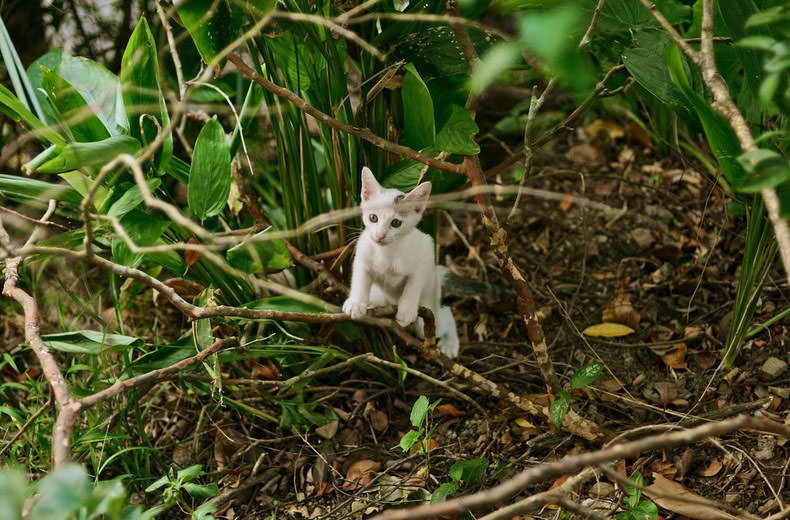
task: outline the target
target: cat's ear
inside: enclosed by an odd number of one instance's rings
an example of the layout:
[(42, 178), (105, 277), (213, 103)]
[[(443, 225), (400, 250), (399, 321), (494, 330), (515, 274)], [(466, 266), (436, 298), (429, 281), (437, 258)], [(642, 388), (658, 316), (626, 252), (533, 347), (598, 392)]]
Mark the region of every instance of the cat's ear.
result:
[(366, 201), (378, 193), (382, 188), (369, 168), (366, 166), (362, 168), (361, 180), (362, 178), (361, 189), (361, 200)]
[(426, 181), (426, 182), (421, 183), (407, 194), (405, 196), (403, 200), (409, 202), (412, 209), (417, 213), (422, 213), (426, 207), (432, 188), (431, 182)]

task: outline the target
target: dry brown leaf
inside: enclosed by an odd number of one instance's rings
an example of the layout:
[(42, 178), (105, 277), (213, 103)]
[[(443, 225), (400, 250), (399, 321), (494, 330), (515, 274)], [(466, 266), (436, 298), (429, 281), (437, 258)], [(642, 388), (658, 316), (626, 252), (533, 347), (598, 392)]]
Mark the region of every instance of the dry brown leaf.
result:
[(710, 477), (717, 475), (723, 467), (723, 463), (718, 459), (714, 459), (706, 468), (702, 469), (699, 473), (701, 476)]
[(664, 477), (669, 479), (673, 479), (678, 472), (678, 469), (675, 465), (668, 461), (656, 460), (651, 463), (650, 468), (651, 472), (660, 474)]
[[(691, 499), (703, 499), (700, 495), (692, 492), (680, 484), (665, 478), (658, 473), (653, 473), (654, 483), (650, 486), (644, 489), (644, 493), (654, 501), (658, 506), (671, 512), (686, 516), (692, 519), (699, 520), (737, 520), (735, 516), (710, 506), (686, 502), (676, 496)], [(663, 494), (672, 495), (672, 497), (658, 497), (655, 492), (659, 492)]]
[[(200, 251), (190, 250), (189, 249), (184, 251), (184, 257), (187, 268), (188, 268), (195, 264), (202, 257), (202, 253)], [(199, 244), (199, 241), (195, 237), (190, 237), (187, 241), (188, 244)]]
[(467, 415), (466, 411), (458, 409), (454, 404), (448, 403), (443, 403), (436, 407), (436, 412), (439, 417), (447, 416), (452, 417), (463, 417)]
[(281, 380), (281, 375), (278, 369), (271, 360), (267, 360), (265, 365), (256, 362), (253, 366), (251, 374), (252, 378), (258, 378), (266, 380)]
[(598, 134), (603, 133), (613, 140), (624, 137), (625, 135), (625, 130), (620, 124), (612, 120), (600, 118), (590, 124), (583, 127), (583, 129), (587, 136), (592, 139), (598, 136)]
[(669, 368), (676, 369), (686, 369), (687, 365), (685, 358), (687, 350), (687, 347), (685, 343), (677, 343), (672, 346), (672, 350), (660, 356), (662, 360)]
[(606, 323), (617, 323), (628, 326), (632, 329), (636, 329), (642, 316), (633, 307), (630, 300), (630, 295), (619, 290), (617, 295), (608, 303), (602, 314), (602, 321)]
[(634, 329), (622, 324), (605, 322), (587, 327), (583, 332), (583, 334), (593, 337), (620, 337), (629, 335), (635, 332)]
[(565, 212), (569, 211), (573, 204), (573, 198), (567, 197), (560, 202), (560, 207), (563, 212)]
[(180, 296), (184, 298), (193, 298), (201, 293), (205, 289), (202, 285), (196, 282), (179, 278), (172, 278), (164, 281), (167, 286), (171, 288)]
[(349, 468), (346, 474), (346, 480), (342, 487), (343, 490), (350, 491), (366, 485), (370, 483), (382, 466), (381, 463), (370, 459), (362, 459), (353, 463)]
[(589, 144), (583, 143), (571, 147), (566, 154), (567, 158), (575, 164), (587, 166), (593, 168), (599, 166), (603, 163), (603, 157), (600, 151), (596, 148)]

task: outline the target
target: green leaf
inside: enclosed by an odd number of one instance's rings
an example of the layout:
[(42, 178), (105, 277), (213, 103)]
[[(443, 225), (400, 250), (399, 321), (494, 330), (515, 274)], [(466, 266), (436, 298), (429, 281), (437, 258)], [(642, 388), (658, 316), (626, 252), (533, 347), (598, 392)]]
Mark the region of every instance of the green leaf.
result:
[(58, 118), (54, 111), (47, 101), (46, 94), (38, 89), (42, 89), (42, 66), (53, 70), (57, 70), (60, 64), (62, 58), (63, 52), (62, 48), (56, 48), (33, 61), (28, 67), (26, 72), (32, 88), (42, 110), (44, 123), (53, 124), (57, 123)]
[(739, 192), (754, 193), (766, 188), (773, 188), (790, 181), (790, 161), (775, 151), (766, 149), (756, 149), (745, 153), (738, 157), (738, 161), (749, 174), (742, 184), (735, 187)]
[[(134, 209), (143, 202), (143, 196), (140, 187), (135, 183), (119, 198), (112, 204), (107, 212), (107, 216), (117, 217), (121, 217)], [(152, 192), (158, 188), (161, 184), (161, 180), (158, 178), (147, 179), (146, 183)]]
[(178, 471), (177, 478), (182, 482), (188, 482), (197, 478), (203, 475), (204, 473), (202, 466), (202, 464), (196, 464)]
[(697, 92), (692, 88), (685, 71), (683, 58), (677, 46), (672, 42), (666, 49), (665, 56), (673, 84), (679, 89), (694, 109), (701, 122), (710, 147), (726, 179), (732, 186), (737, 187), (743, 183), (746, 173), (736, 159), (741, 153), (740, 145), (737, 137), (727, 121)]
[[(446, 152), (464, 155), (474, 155), (479, 153), (480, 149), (474, 138), (479, 131), (477, 124), (464, 107), (454, 104), (440, 105), (438, 120), (444, 120), (437, 134), (434, 146)], [(446, 118), (441, 116), (448, 112)]]
[(240, 35), (243, 18), (243, 10), (236, 6), (236, 3), (229, 0), (188, 0), (178, 3), (177, 10), (180, 18), (189, 33), (205, 63), (213, 65), (213, 58)]
[(0, 473), (0, 505), (0, 518), (11, 520), (20, 520), (22, 517), (22, 510), (26, 496), (26, 483), (24, 475), (21, 471), (13, 468), (5, 468)]
[(469, 85), (471, 90), (476, 93), (480, 93), (489, 85), (501, 77), (504, 73), (518, 62), (520, 58), (520, 50), (517, 45), (510, 42), (502, 42), (490, 48), (480, 59), (471, 76)]
[[(145, 18), (141, 17), (128, 42), (122, 58), (121, 69), (121, 81), (123, 88), (123, 97), (131, 135), (137, 138), (142, 144), (147, 145), (155, 140), (159, 131), (164, 131), (169, 124), (169, 116), (160, 85), (158, 74), (159, 68), (155, 41)], [(171, 159), (173, 147), (172, 136), (169, 132), (161, 147), (156, 153), (156, 164), (159, 171)], [(150, 114), (156, 119), (158, 125), (148, 118), (140, 120), (142, 114)]]
[(106, 334), (99, 331), (83, 330), (79, 331), (42, 335), (42, 340), (47, 347), (58, 351), (95, 355), (100, 353), (109, 349), (118, 350), (122, 350), (134, 347), (138, 347), (144, 344), (143, 340), (137, 338), (115, 334)]
[(72, 463), (59, 469), (41, 480), (38, 486), (40, 494), (39, 500), (33, 507), (30, 514), (30, 520), (60, 520), (71, 517), (71, 513), (77, 511), (90, 494), (90, 482), (87, 473), (80, 465)]
[(655, 503), (649, 500), (645, 500), (640, 502), (636, 508), (632, 510), (636, 519), (641, 520), (658, 520), (658, 509)]
[(249, 85), (241, 111), (239, 115), (240, 120), (241, 132), (238, 124), (235, 125), (231, 139), (230, 152), (232, 157), (235, 155), (241, 142), (241, 136), (247, 134), (257, 117), (259, 110), (264, 99), (264, 92), (262, 87), (256, 83), (251, 81)]
[(457, 460), (451, 467), (449, 473), (450, 477), (456, 482), (463, 481), (466, 486), (470, 485), (484, 475), (489, 463), (488, 459), (483, 457), (469, 460)]
[(26, 199), (33, 199), (45, 202), (51, 199), (77, 205), (81, 203), (83, 197), (74, 189), (63, 184), (56, 184), (25, 177), (0, 174), (0, 194)]
[(557, 393), (556, 398), (550, 405), (550, 416), (555, 426), (559, 429), (561, 428), (570, 406), (571, 394), (565, 391), (561, 391)]
[(42, 87), (60, 119), (64, 123), (75, 140), (79, 142), (87, 142), (98, 141), (109, 138), (110, 134), (93, 110), (86, 102), (78, 90), (56, 72), (52, 70), (42, 66)]
[(11, 91), (4, 86), (0, 84), (0, 110), (16, 122), (23, 121), (41, 137), (50, 143), (64, 147), (67, 143), (66, 139), (43, 122), (31, 112), (25, 106)]
[(70, 56), (63, 54), (56, 72), (76, 89), (87, 104), (101, 121), (111, 136), (122, 135), (127, 135), (129, 131), (121, 89), (121, 83), (118, 77), (102, 65), (86, 58)]
[[(121, 218), (120, 223), (133, 242), (139, 246), (150, 246), (156, 244), (162, 234), (170, 226), (170, 221), (146, 213), (140, 210), (135, 210), (128, 213)], [(112, 240), (112, 249), (113, 261), (122, 265), (136, 267), (142, 262), (144, 255), (139, 253), (133, 253), (122, 237), (114, 236)]]
[(120, 135), (94, 142), (82, 142), (67, 144), (58, 154), (33, 170), (40, 173), (60, 173), (81, 168), (100, 168), (122, 154), (136, 155), (140, 148), (140, 143), (132, 137)]
[(678, 111), (683, 118), (688, 119), (693, 117), (692, 108), (684, 96), (673, 84), (667, 65), (655, 57), (662, 55), (670, 40), (665, 34), (654, 31), (640, 31), (635, 34), (636, 47), (623, 51), (622, 61), (628, 71), (637, 83), (663, 103)]
[(292, 257), (285, 241), (281, 239), (265, 240), (268, 229), (253, 236), (250, 241), (241, 243), (228, 250), (227, 259), (232, 266), (250, 274), (262, 274), (266, 268), (283, 269), (291, 264)]
[(156, 490), (161, 488), (169, 483), (169, 476), (165, 475), (160, 478), (148, 486), (145, 490), (146, 494)]
[(431, 500), (432, 504), (444, 502), (450, 496), (456, 493), (459, 489), (457, 484), (453, 482), (448, 482), (441, 485), (432, 493)]
[(401, 448), (403, 452), (408, 452), (419, 441), (420, 437), (420, 432), (415, 430), (411, 430), (403, 435), (399, 443), (399, 447)]
[(404, 129), (404, 142), (409, 146), (416, 149), (421, 149), (434, 143), (436, 136), (434, 117), (434, 105), (428, 89), (413, 64), (406, 64), (405, 73), (401, 90), (403, 105)]
[(578, 51), (578, 37), (586, 26), (583, 21), (581, 10), (571, 5), (564, 5), (553, 9), (538, 11), (528, 11), (520, 17), (520, 34), (523, 45), (541, 59), (547, 69), (559, 79), (560, 84), (566, 85), (579, 96), (586, 96), (592, 88), (595, 80), (592, 67), (586, 55)]
[[(66, 172), (57, 175), (62, 178), (84, 198), (88, 193), (93, 183), (92, 179), (80, 171), (76, 170), (72, 171)], [(108, 190), (103, 186), (98, 186), (93, 201), (94, 207), (99, 207), (106, 197)]]
[(644, 478), (642, 474), (638, 471), (631, 475), (630, 479), (640, 487), (626, 487), (625, 490), (628, 496), (625, 499), (626, 504), (631, 507), (635, 507), (639, 502), (641, 498), (642, 492), (642, 487), (644, 483)]
[(199, 507), (192, 512), (192, 516), (193, 520), (212, 520), (215, 518), (211, 515), (217, 510), (217, 503), (205, 503)]
[(200, 485), (191, 483), (187, 483), (183, 485), (184, 490), (192, 497), (201, 500), (206, 500), (218, 494), (219, 492), (218, 486), (215, 482), (207, 485)]
[(281, 295), (262, 299), (247, 303), (244, 307), (255, 309), (265, 309), (289, 312), (306, 312), (319, 313), (326, 312), (321, 307), (301, 301), (295, 299), (288, 296)]
[(226, 205), (231, 185), (231, 160), (229, 148), (223, 128), (217, 120), (215, 116), (202, 128), (195, 145), (190, 172), (188, 188), (188, 203), (190, 208), (200, 220), (219, 214)]
[(593, 362), (585, 365), (575, 372), (571, 378), (570, 383), (570, 388), (573, 390), (585, 387), (597, 380), (600, 376), (604, 366), (603, 363), (597, 362)]
[(410, 414), (410, 423), (416, 428), (421, 428), (424, 422), (430, 406), (428, 398), (422, 394), (415, 402)]

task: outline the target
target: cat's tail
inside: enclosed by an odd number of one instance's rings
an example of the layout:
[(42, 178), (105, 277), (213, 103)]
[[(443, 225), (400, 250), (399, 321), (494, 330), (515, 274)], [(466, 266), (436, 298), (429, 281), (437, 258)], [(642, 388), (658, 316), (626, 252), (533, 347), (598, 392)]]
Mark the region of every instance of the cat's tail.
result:
[(438, 272), (440, 279), (440, 285), (442, 289), (442, 297), (452, 296), (459, 297), (478, 297), (499, 300), (515, 296), (512, 291), (503, 287), (489, 284), (484, 282), (463, 278), (453, 274), (446, 266), (438, 266)]

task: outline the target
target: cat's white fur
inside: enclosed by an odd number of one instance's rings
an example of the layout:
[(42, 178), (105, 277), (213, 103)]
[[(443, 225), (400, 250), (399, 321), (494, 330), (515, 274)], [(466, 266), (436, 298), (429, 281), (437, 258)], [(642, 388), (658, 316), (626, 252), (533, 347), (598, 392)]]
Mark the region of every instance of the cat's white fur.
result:
[(422, 336), (423, 329), (422, 319), (417, 316), (419, 306), (427, 307), (435, 314), (438, 345), (443, 353), (451, 357), (458, 356), (459, 344), (455, 321), (451, 309), (440, 305), (441, 283), (446, 271), (434, 264), (434, 239), (416, 228), (430, 196), (431, 182), (423, 182), (407, 194), (398, 190), (382, 188), (369, 168), (362, 169), (361, 209), (365, 228), (357, 242), (349, 297), (343, 305), (343, 312), (355, 319), (363, 318), (369, 307), (398, 304), (396, 319), (404, 328), (414, 323), (417, 334)]

